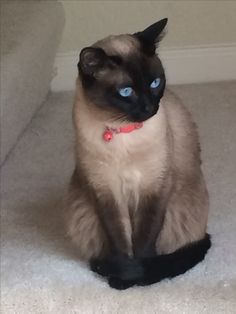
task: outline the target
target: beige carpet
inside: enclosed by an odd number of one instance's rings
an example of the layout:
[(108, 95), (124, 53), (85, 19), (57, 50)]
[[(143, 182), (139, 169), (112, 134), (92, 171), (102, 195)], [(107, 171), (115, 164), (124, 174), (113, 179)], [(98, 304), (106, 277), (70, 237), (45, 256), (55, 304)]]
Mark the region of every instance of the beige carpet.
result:
[(147, 287), (137, 287), (122, 291), (111, 290), (105, 281), (95, 276), (85, 265), (78, 261), (75, 253), (64, 235), (63, 223), (61, 219), (61, 200), (73, 167), (73, 157), (72, 152), (73, 140), (71, 122), (72, 93), (64, 93), (52, 94), (34, 119), (3, 167), (2, 172), (2, 247), (1, 270), (2, 313), (32, 313), (36, 314), (41, 313), (108, 313), (152, 313), (199, 314), (236, 313), (236, 138), (236, 82), (182, 86), (173, 88), (193, 113), (199, 126), (202, 143), (204, 167), (211, 198), (211, 209), (209, 223), (209, 230), (213, 237), (213, 245), (204, 262), (182, 276)]

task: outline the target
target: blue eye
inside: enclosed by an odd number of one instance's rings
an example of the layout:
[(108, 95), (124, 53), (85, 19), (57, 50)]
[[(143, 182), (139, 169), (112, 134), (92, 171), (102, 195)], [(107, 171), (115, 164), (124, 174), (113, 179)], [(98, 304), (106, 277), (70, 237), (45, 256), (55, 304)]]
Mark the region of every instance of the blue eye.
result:
[(131, 95), (133, 91), (134, 90), (130, 87), (123, 87), (125, 88), (120, 88), (119, 90), (119, 94), (123, 97), (127, 97), (131, 96)]
[(150, 87), (154, 89), (155, 88), (157, 88), (160, 84), (161, 79), (159, 78), (157, 78), (154, 80), (153, 81), (150, 85)]

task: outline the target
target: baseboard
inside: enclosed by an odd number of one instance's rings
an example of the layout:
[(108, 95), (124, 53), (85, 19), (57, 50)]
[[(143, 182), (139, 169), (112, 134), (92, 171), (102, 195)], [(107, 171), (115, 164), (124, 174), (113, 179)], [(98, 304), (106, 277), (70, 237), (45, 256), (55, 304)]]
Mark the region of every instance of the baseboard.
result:
[[(165, 68), (168, 84), (182, 84), (208, 82), (231, 80), (236, 80), (236, 42), (235, 44), (215, 46), (192, 47), (188, 47), (172, 49), (162, 49), (158, 52)], [(59, 53), (56, 58), (54, 68), (55, 70), (54, 77), (51, 84), (51, 90), (56, 91), (73, 90), (75, 86), (75, 81), (77, 74), (77, 67), (79, 52), (72, 51), (68, 53)]]

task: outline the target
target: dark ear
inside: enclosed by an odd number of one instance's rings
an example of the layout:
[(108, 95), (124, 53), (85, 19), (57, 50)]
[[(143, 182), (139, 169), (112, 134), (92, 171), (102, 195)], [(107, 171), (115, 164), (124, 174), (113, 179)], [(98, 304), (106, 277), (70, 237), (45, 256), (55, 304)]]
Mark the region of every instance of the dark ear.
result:
[(91, 47), (85, 47), (80, 53), (80, 57), (78, 65), (79, 70), (82, 71), (83, 74), (92, 76), (106, 65), (108, 58), (108, 57), (103, 49), (99, 48)]
[(141, 32), (135, 33), (134, 36), (136, 36), (138, 38), (146, 52), (153, 54), (155, 53), (155, 45), (162, 39), (161, 34), (165, 27), (167, 23), (168, 19), (166, 18), (163, 19), (153, 24)]

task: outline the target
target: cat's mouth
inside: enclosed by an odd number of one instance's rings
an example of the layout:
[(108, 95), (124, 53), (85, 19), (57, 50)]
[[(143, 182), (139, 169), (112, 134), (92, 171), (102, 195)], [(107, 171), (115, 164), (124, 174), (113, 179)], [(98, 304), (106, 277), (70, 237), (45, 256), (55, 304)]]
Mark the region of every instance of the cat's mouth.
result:
[(159, 107), (158, 105), (157, 107), (150, 112), (138, 112), (131, 114), (128, 115), (127, 120), (131, 122), (144, 122), (152, 117), (156, 114), (157, 114)]

